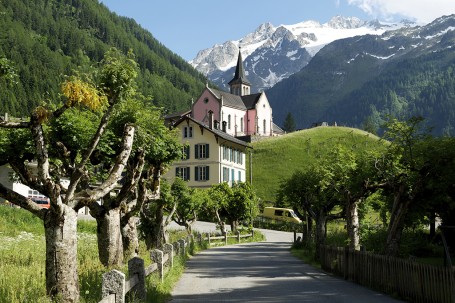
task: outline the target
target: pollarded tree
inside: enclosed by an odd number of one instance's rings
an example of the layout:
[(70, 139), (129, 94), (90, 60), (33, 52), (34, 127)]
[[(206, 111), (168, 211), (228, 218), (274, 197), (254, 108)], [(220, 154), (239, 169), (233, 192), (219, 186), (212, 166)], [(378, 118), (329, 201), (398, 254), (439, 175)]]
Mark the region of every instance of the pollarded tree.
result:
[(173, 218), (174, 222), (181, 226), (185, 227), (188, 233), (191, 233), (192, 229), (192, 224), (197, 221), (198, 213), (201, 209), (200, 200), (195, 196), (193, 196), (194, 190), (188, 187), (187, 183), (180, 178), (176, 178), (171, 186), (171, 194), (175, 200), (176, 205), (176, 209)]
[[(136, 62), (122, 55), (113, 48), (105, 55), (94, 84), (74, 77), (67, 80), (61, 88), (66, 100), (63, 105), (55, 110), (42, 106), (35, 109), (30, 116), (29, 121), (0, 121), (3, 134), (0, 144), (1, 164), (9, 164), (22, 183), (50, 198), (50, 209), (43, 209), (31, 200), (16, 193), (0, 183), (0, 197), (5, 199), (29, 211), (43, 220), (46, 242), (46, 288), (49, 296), (58, 298), (64, 302), (79, 302), (79, 289), (77, 263), (77, 211), (84, 206), (89, 206), (115, 188), (128, 159), (132, 147), (135, 128), (131, 124), (124, 127), (119, 149), (107, 175), (95, 186), (87, 187), (90, 176), (90, 159), (97, 148), (105, 132), (114, 107), (130, 95), (132, 82), (136, 74)], [(53, 145), (49, 144), (50, 129), (48, 125), (71, 108), (84, 108), (100, 111), (98, 125), (84, 149), (71, 150), (63, 144)], [(67, 186), (63, 184), (63, 180), (68, 180)], [(54, 148), (55, 152), (49, 153)]]
[(224, 183), (215, 184), (210, 187), (208, 191), (209, 200), (207, 201), (208, 203), (203, 204), (202, 207), (205, 211), (213, 217), (220, 229), (222, 234), (226, 234), (226, 230), (224, 220), (225, 213), (225, 209), (228, 204), (233, 193), (227, 182), (222, 182)]
[(422, 129), (423, 118), (419, 117), (413, 117), (406, 121), (399, 121), (396, 119), (390, 119), (386, 125), (387, 129), (383, 137), (391, 142), (382, 158), (377, 159), (375, 166), (380, 181), (377, 185), (378, 188), (383, 188), (385, 193), (391, 197), (390, 221), (388, 226), (385, 252), (389, 255), (397, 255), (403, 230), (405, 226), (405, 220), (410, 208), (414, 206), (423, 190), (424, 186), (428, 179), (428, 173), (431, 168), (425, 160), (424, 149), (420, 149), (416, 148), (420, 142), (428, 139), (428, 131)]
[(232, 187), (232, 193), (229, 198), (227, 203), (225, 203), (223, 207), (226, 213), (226, 216), (231, 226), (231, 231), (237, 231), (240, 221), (247, 221), (250, 225), (253, 218), (257, 216), (258, 210), (257, 206), (258, 202), (258, 198), (254, 192), (253, 189), (249, 183), (241, 182), (239, 183), (234, 183)]
[(335, 184), (333, 167), (324, 165), (321, 163), (316, 163), (303, 170), (294, 172), (292, 176), (282, 181), (280, 188), (277, 194), (277, 198), (286, 205), (288, 205), (295, 209), (300, 213), (307, 213), (311, 219), (315, 221), (316, 225), (316, 235), (315, 239), (316, 245), (315, 258), (318, 259), (320, 255), (320, 247), (325, 244), (326, 232), (326, 222), (331, 219), (339, 218), (340, 214), (331, 214), (336, 206), (343, 205), (340, 199), (340, 195)]
[[(177, 206), (176, 201), (171, 194), (171, 185), (166, 180), (162, 180), (160, 187), (160, 194), (159, 198), (150, 201), (144, 205), (140, 212), (140, 233), (146, 244), (147, 249), (158, 248), (162, 247), (163, 244), (167, 242), (167, 236), (165, 227), (171, 222), (174, 213)], [(147, 191), (143, 182), (140, 186), (144, 186), (143, 191)], [(148, 194), (144, 193), (145, 197)], [(166, 211), (168, 215), (166, 216)]]
[[(98, 221), (98, 243), (100, 259), (105, 266), (119, 264), (123, 261), (122, 257), (131, 258), (138, 249), (137, 224), (139, 212), (145, 203), (150, 203), (159, 196), (159, 184), (161, 170), (173, 160), (181, 156), (181, 146), (177, 141), (175, 132), (168, 129), (164, 124), (160, 110), (150, 105), (150, 102), (143, 100), (142, 96), (137, 95), (123, 103), (119, 106), (110, 124), (110, 128), (114, 136), (120, 132), (122, 125), (129, 124), (136, 126), (136, 134), (133, 146), (134, 156), (129, 159), (126, 173), (116, 194), (110, 194), (105, 197), (102, 205), (91, 204), (91, 213)], [(105, 157), (104, 163), (112, 161), (111, 157)]]

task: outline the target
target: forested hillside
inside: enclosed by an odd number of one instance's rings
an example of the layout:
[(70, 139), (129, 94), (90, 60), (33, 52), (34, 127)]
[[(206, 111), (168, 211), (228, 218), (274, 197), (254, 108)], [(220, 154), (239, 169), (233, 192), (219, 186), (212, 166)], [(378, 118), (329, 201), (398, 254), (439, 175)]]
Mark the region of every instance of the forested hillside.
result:
[(0, 58), (5, 57), (11, 61), (18, 76), (17, 83), (10, 83), (0, 79), (0, 113), (7, 112), (18, 117), (26, 114), (42, 101), (53, 103), (59, 99), (59, 86), (65, 75), (70, 75), (76, 70), (87, 71), (94, 62), (99, 62), (108, 48), (117, 47), (125, 53), (132, 48), (140, 67), (140, 73), (137, 80), (140, 91), (151, 99), (155, 105), (164, 107), (168, 112), (188, 108), (191, 103), (191, 99), (197, 97), (203, 87), (205, 79), (181, 58), (166, 48), (147, 31), (142, 28), (132, 19), (117, 16), (96, 0), (1, 0), (0, 5)]

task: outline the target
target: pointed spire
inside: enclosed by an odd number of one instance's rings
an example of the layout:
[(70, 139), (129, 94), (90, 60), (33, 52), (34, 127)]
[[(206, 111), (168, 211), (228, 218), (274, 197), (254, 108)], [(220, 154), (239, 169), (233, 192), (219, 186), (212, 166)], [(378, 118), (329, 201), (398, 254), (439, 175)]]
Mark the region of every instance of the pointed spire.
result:
[(241, 52), (241, 48), (239, 48), (239, 52), (237, 64), (234, 77), (228, 84), (230, 85), (235, 84), (240, 84), (251, 85), (251, 84), (246, 77), (244, 68), (243, 63), (242, 55)]

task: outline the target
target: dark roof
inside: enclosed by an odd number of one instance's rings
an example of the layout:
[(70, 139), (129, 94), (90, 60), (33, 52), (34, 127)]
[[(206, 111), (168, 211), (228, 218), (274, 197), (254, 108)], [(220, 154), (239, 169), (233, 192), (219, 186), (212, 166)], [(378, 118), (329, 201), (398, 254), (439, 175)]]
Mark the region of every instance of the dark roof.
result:
[(284, 130), (274, 123), (272, 122), (273, 133), (280, 134), (284, 134), (285, 132)]
[(214, 89), (210, 88), (208, 89), (215, 95), (216, 99), (217, 97), (220, 101), (222, 96), (223, 100), (223, 104), (227, 106), (245, 110), (247, 109), (241, 97), (233, 94)]
[(235, 84), (242, 84), (251, 85), (251, 84), (246, 77), (245, 72), (243, 65), (243, 61), (240, 49), (239, 52), (237, 64), (234, 77), (228, 84), (230, 85)]
[(176, 118), (181, 118), (179, 117), (185, 116), (191, 113), (191, 108), (190, 110), (186, 110), (172, 113), (169, 114), (164, 117), (165, 119)]
[(254, 109), (257, 102), (258, 102), (259, 98), (261, 95), (261, 93), (256, 93), (258, 94), (245, 95), (241, 97), (246, 108), (249, 109)]
[(183, 117), (174, 124), (174, 127), (185, 121), (189, 120), (197, 124), (201, 127), (214, 134), (214, 135), (219, 137), (223, 139), (243, 146), (247, 148), (251, 148), (247, 142), (243, 141), (232, 136), (220, 130), (212, 128), (212, 129), (198, 121), (188, 116), (184, 116), (186, 117)]

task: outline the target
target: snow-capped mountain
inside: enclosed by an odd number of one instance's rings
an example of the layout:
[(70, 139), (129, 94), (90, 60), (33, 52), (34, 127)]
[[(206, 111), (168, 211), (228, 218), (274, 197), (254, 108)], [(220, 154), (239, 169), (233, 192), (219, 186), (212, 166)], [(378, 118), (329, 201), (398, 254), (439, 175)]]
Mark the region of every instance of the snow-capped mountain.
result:
[(220, 45), (216, 45), (211, 48), (200, 51), (196, 57), (190, 62), (197, 70), (206, 75), (209, 79), (220, 87), (225, 88), (227, 84), (232, 78), (237, 60), (239, 49), (241, 50), (244, 61), (245, 70), (249, 80), (256, 91), (260, 91), (271, 87), (278, 82), (301, 70), (321, 48), (335, 40), (367, 34), (376, 35), (381, 35), (387, 30), (394, 29), (405, 26), (409, 26), (409, 22), (397, 24), (385, 24), (378, 21), (369, 22), (363, 21), (355, 17), (348, 17), (336, 16), (323, 25), (316, 21), (306, 21), (291, 25), (281, 25), (276, 27), (270, 23), (265, 23), (259, 26), (255, 31), (237, 41), (228, 41)]
[(267, 90), (267, 97), (273, 109), (274, 122), (283, 126), (286, 115), (292, 113), (298, 128), (310, 127), (314, 122), (323, 121), (360, 128), (367, 121), (379, 128), (387, 116), (406, 118), (413, 116), (425, 116), (427, 125), (433, 127), (434, 134), (454, 136), (455, 98), (455, 15), (441, 17), (428, 24), (421, 26), (403, 27), (385, 32), (381, 35), (366, 35), (337, 40), (327, 45), (316, 54), (305, 68)]

